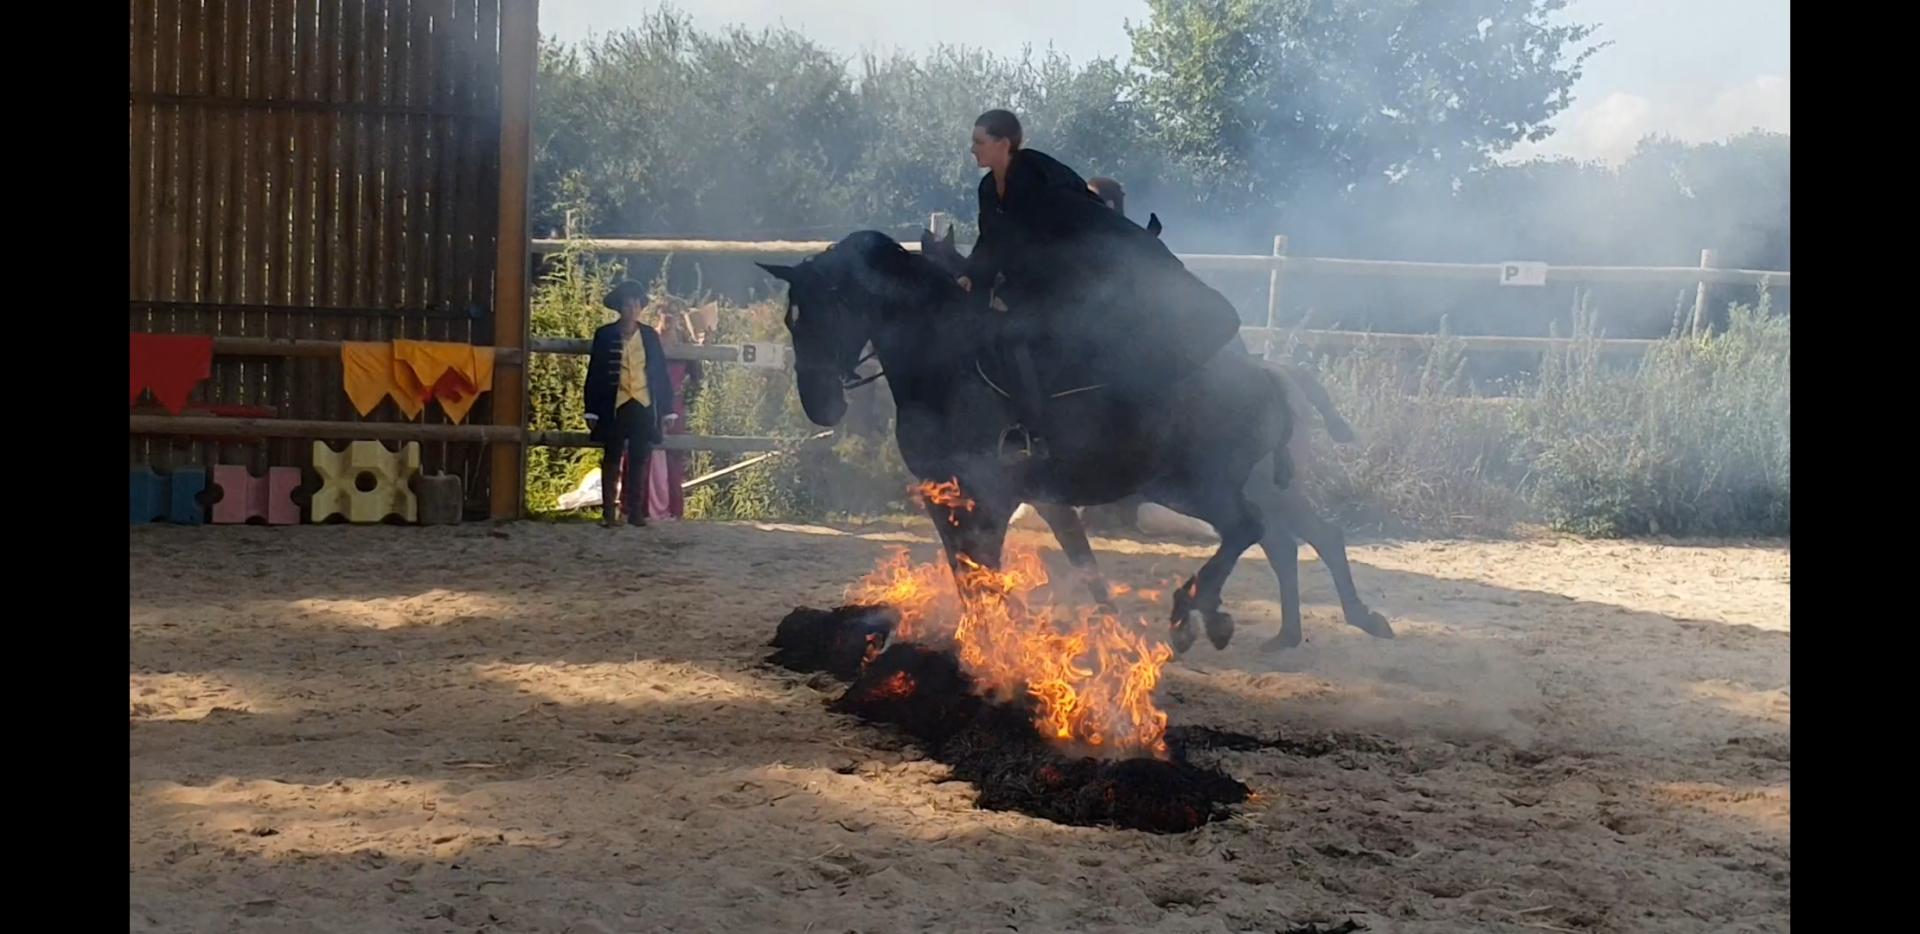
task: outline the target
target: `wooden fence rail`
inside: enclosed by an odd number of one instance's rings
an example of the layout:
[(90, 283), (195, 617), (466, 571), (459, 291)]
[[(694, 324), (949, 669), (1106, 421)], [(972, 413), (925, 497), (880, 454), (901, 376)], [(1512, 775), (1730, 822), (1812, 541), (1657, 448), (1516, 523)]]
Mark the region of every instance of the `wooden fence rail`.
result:
[[(1326, 275), (1356, 277), (1478, 281), (1499, 285), (1509, 263), (1455, 263), (1367, 260), (1280, 255), (1176, 254), (1190, 270), (1259, 272), (1277, 270), (1289, 275)], [(1699, 284), (1741, 284), (1785, 289), (1790, 287), (1790, 272), (1780, 271), (1674, 266), (1547, 266), (1545, 284), (1664, 284), (1684, 286)], [(624, 255), (702, 254), (753, 257), (793, 257), (817, 253), (832, 245), (832, 241), (763, 241), (605, 238), (580, 240), (579, 246), (588, 252)], [(565, 249), (569, 242), (562, 239), (533, 239), (532, 252), (547, 255)], [(918, 243), (902, 243), (909, 252), (919, 252)]]
[[(1532, 262), (1460, 263), (1366, 260), (1287, 255), (1287, 237), (1276, 235), (1271, 255), (1207, 254), (1176, 254), (1190, 270), (1269, 272), (1269, 296), (1265, 326), (1249, 329), (1264, 333), (1277, 327), (1284, 277), (1303, 275), (1472, 282), (1523, 287), (1559, 285), (1636, 284), (1694, 286), (1696, 290), (1691, 326), (1694, 333), (1704, 331), (1710, 318), (1708, 286), (1728, 284), (1787, 289), (1791, 281), (1789, 271), (1717, 268), (1714, 250), (1702, 250), (1699, 266), (1640, 266), (1552, 265)], [(556, 253), (574, 245), (589, 252), (623, 255), (693, 254), (772, 258), (792, 258), (817, 253), (831, 245), (831, 241), (598, 238), (531, 240), (533, 253)], [(1461, 337), (1469, 351), (1504, 352), (1537, 351), (1564, 344), (1551, 338)], [(1303, 330), (1291, 333), (1312, 346), (1352, 346), (1360, 339), (1351, 332)], [(1378, 333), (1370, 338), (1377, 343), (1412, 348), (1431, 343), (1431, 335)], [(1622, 356), (1643, 352), (1652, 342), (1640, 340), (1601, 340), (1603, 352)], [(935, 214), (928, 227), (938, 232), (946, 227), (944, 215)], [(919, 252), (919, 243), (902, 243), (910, 252)]]

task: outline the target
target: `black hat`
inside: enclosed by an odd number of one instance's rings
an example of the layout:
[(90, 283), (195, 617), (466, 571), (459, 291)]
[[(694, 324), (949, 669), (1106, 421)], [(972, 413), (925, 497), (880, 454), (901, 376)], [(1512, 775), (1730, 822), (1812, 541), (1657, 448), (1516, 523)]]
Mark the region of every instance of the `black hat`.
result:
[(636, 300), (645, 303), (649, 298), (646, 288), (636, 281), (628, 279), (620, 281), (603, 299), (603, 306), (617, 313), (623, 313), (625, 306), (629, 301)]

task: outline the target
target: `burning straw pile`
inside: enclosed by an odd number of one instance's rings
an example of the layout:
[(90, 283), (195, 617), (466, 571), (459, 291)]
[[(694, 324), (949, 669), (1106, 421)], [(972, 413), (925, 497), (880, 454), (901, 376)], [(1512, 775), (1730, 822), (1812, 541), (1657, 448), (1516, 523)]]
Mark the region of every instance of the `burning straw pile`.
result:
[(1065, 616), (1026, 601), (1047, 580), (1038, 556), (1015, 552), (1002, 571), (963, 563), (957, 594), (944, 565), (910, 565), (904, 551), (850, 591), (851, 604), (832, 610), (796, 609), (778, 625), (771, 662), (796, 671), (824, 671), (852, 684), (832, 708), (902, 729), (979, 790), (981, 807), (1018, 811), (1068, 824), (1106, 824), (1158, 832), (1183, 832), (1226, 815), (1230, 806), (1248, 799), (1248, 787), (1215, 769), (1193, 765), (1167, 743), (1166, 716), (1154, 706), (1151, 693), (1172, 653), (1147, 638), (1143, 628), (1091, 610)]

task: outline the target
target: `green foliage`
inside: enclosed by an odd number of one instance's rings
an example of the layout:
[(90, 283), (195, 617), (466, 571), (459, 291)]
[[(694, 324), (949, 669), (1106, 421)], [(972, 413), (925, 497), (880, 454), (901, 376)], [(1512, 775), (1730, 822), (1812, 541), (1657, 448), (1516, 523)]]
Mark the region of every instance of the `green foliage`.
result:
[[(588, 338), (610, 317), (599, 301), (620, 277), (619, 266), (597, 260), (581, 251), (578, 243), (572, 243), (551, 263), (551, 271), (537, 284), (531, 305), (531, 333), (546, 338)], [(530, 427), (535, 430), (586, 431), (583, 394), (587, 357), (578, 355), (535, 354), (528, 367)], [(598, 466), (599, 450), (537, 447), (528, 450), (527, 501), (529, 511), (539, 516), (557, 510), (557, 498), (575, 487), (588, 472)]]
[(1772, 313), (1764, 299), (1754, 308), (1732, 308), (1730, 329), (1704, 338), (1676, 337), (1661, 342), (1641, 360), (1626, 364), (1604, 361), (1590, 310), (1576, 316), (1582, 325), (1569, 346), (1546, 356), (1537, 378), (1520, 384), (1507, 396), (1487, 397), (1461, 376), (1459, 343), (1443, 340), (1424, 357), (1408, 357), (1371, 344), (1337, 358), (1307, 359), (1360, 439), (1352, 445), (1332, 445), (1314, 425), (1316, 466), (1306, 474), (1310, 493), (1353, 526), (1436, 534), (1495, 533), (1533, 520), (1575, 534), (1605, 537), (1654, 535), (1736, 537), (1790, 535), (1790, 320)]
[(1733, 308), (1729, 331), (1702, 340), (1676, 339), (1664, 342), (1631, 370), (1607, 369), (1598, 359), (1589, 322), (1572, 347), (1553, 356), (1516, 420), (1516, 430), (1526, 441), (1532, 472), (1526, 491), (1544, 519), (1555, 527), (1578, 534), (1611, 537), (1655, 534), (1733, 536), (1790, 534), (1790, 320), (1770, 314), (1764, 297), (1757, 308)]
[(1189, 165), (1228, 208), (1291, 203), (1313, 188), (1339, 196), (1355, 186), (1382, 185), (1414, 173), (1454, 178), (1522, 140), (1544, 138), (1547, 121), (1566, 107), (1590, 49), (1580, 49), (1592, 27), (1552, 22), (1566, 0), (1470, 0), (1449, 3), (1397, 0), (1151, 0), (1149, 21), (1131, 30), (1143, 104), (1158, 117), (1156, 138)]

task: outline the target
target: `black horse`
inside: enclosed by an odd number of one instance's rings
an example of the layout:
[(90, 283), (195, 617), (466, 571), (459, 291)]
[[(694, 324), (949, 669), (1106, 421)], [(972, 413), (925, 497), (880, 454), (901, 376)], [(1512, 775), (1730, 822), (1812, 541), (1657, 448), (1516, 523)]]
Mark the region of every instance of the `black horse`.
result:
[(1218, 551), (1173, 594), (1171, 643), (1178, 652), (1190, 648), (1201, 625), (1219, 649), (1230, 641), (1234, 620), (1220, 608), (1220, 591), (1240, 555), (1266, 534), (1259, 509), (1242, 494), (1255, 464), (1270, 460), (1274, 485), (1286, 487), (1292, 463), (1285, 449), (1293, 426), (1281, 382), (1241, 351), (1228, 349), (1156, 397), (1078, 381), (1070, 364), (1052, 356), (1043, 387), (1050, 396), (1052, 456), (1010, 463), (1001, 448), (1017, 412), (1000, 383), (1007, 378), (998, 352), (999, 312), (978, 309), (946, 272), (878, 231), (860, 231), (796, 266), (761, 266), (790, 285), (786, 320), (795, 350), (797, 388), (808, 418), (822, 426), (835, 426), (847, 411), (846, 389), (872, 379), (856, 375), (870, 342), (897, 406), (896, 440), (908, 469), (925, 482), (957, 481), (960, 499), (927, 497), (927, 507), (955, 570), (965, 561), (997, 568), (1012, 510), (1023, 501), (1075, 506), (1114, 502), (1134, 493), (1211, 524), (1221, 536)]
[[(1333, 580), (1347, 623), (1379, 638), (1392, 638), (1391, 624), (1362, 601), (1353, 578), (1342, 528), (1322, 517), (1297, 483), (1271, 483), (1266, 471), (1255, 469), (1248, 475), (1243, 494), (1262, 511), (1264, 534), (1260, 540), (1281, 591), (1282, 627), (1263, 649), (1293, 648), (1303, 640), (1300, 610), (1297, 550), (1299, 538), (1314, 547)], [(1253, 361), (1279, 381), (1292, 410), (1293, 427), (1289, 451), (1296, 472), (1307, 462), (1307, 437), (1301, 429), (1312, 413), (1318, 415), (1332, 440), (1342, 444), (1355, 439), (1351, 428), (1337, 412), (1325, 390), (1311, 374), (1278, 363)], [(1097, 568), (1082, 517), (1071, 506), (1028, 501), (1053, 532), (1072, 565), (1089, 576), (1089, 585), (1101, 602), (1106, 602), (1107, 587)], [(923, 230), (920, 254), (954, 276), (965, 266), (950, 229), (943, 238)], [(1143, 497), (1136, 493), (1113, 505), (1136, 507)], [(1150, 216), (1147, 230), (1157, 236), (1162, 228), (1157, 216)], [(1237, 340), (1227, 349), (1244, 351), (1244, 345)]]

